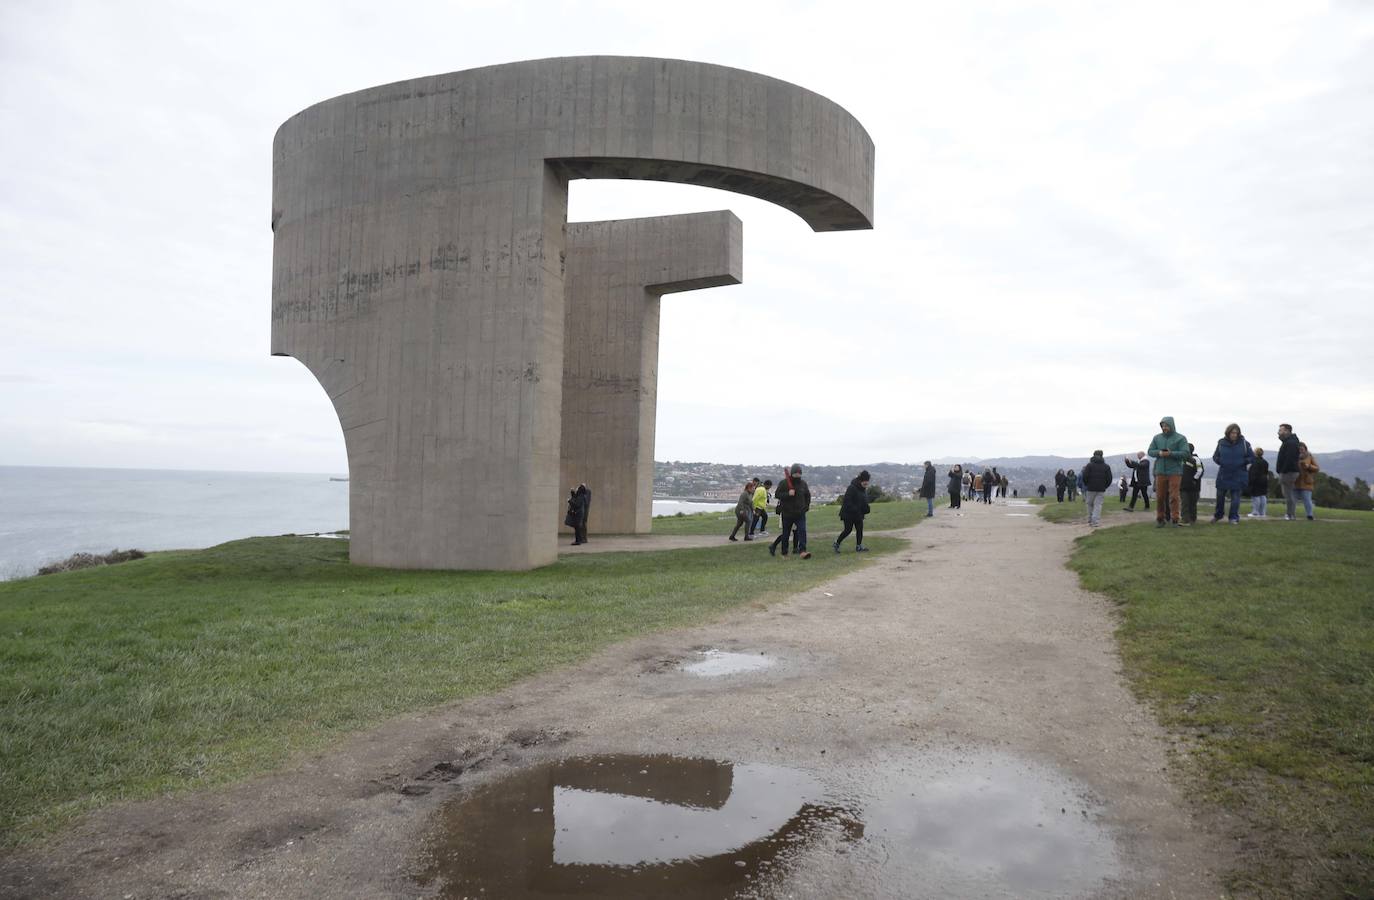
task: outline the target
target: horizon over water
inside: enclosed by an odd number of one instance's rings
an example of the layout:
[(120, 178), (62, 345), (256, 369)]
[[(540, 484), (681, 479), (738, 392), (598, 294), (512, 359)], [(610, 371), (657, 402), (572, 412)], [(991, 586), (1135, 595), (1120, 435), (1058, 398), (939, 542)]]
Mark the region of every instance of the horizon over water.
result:
[[(348, 483), (338, 474), (72, 467), (0, 466), (0, 581), (33, 575), (38, 568), (81, 552), (104, 553), (114, 549), (147, 551), (203, 548), (246, 537), (333, 532), (348, 528)], [(733, 507), (728, 504), (654, 500), (655, 515)]]
[(0, 581), (34, 574), (39, 567), (81, 552), (103, 553), (113, 549), (165, 550), (201, 548), (251, 536), (338, 531), (348, 527), (348, 484), (325, 473), (277, 473), (144, 469), (0, 466)]

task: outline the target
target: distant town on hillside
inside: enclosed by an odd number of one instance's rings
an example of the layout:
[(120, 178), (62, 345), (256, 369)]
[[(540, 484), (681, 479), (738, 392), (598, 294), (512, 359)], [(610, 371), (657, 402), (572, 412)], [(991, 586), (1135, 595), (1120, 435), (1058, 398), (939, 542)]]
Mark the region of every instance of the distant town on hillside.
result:
[[(743, 482), (754, 476), (779, 481), (785, 463), (754, 465), (676, 461), (655, 461), (654, 490), (655, 497), (733, 502), (738, 496)], [(811, 466), (802, 461), (804, 476), (818, 503), (842, 494), (849, 481), (864, 468), (886, 492), (909, 497), (919, 488), (923, 473), (922, 463), (875, 462), (841, 466)], [(1055, 471), (1080, 468), (1088, 457), (1026, 456), (983, 459), (972, 457), (961, 462), (976, 473), (994, 467), (1009, 479), (1010, 487), (1022, 496), (1032, 496), (1040, 483), (1053, 490)], [(1349, 450), (1326, 453), (1313, 451), (1324, 472), (1352, 486), (1356, 477), (1374, 485), (1374, 451)], [(944, 492), (946, 472), (959, 460), (946, 457), (935, 461), (938, 476), (937, 491)], [(1125, 451), (1106, 454), (1115, 475), (1130, 473), (1122, 461)], [(1210, 447), (1200, 454), (1210, 475)], [(1271, 463), (1276, 448), (1269, 448)]]

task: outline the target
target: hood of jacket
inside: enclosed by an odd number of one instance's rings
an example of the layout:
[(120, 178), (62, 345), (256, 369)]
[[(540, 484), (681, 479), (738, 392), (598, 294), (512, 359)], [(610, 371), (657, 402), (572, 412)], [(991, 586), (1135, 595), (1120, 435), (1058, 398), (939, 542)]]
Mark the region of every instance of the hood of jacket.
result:
[(1167, 424), (1171, 434), (1176, 433), (1177, 431), (1174, 418), (1171, 416), (1164, 416), (1160, 419), (1161, 424)]

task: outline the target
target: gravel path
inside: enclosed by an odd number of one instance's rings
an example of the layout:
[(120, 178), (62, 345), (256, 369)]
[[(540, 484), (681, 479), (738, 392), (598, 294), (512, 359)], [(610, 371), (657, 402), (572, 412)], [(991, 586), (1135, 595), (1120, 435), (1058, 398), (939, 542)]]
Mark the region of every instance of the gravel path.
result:
[[(808, 813), (790, 823), (778, 853), (737, 854), (731, 890), (768, 897), (1222, 897), (1214, 873), (1230, 861), (1219, 841), (1195, 822), (1165, 774), (1169, 742), (1121, 678), (1109, 602), (1080, 590), (1064, 562), (1082, 528), (1045, 524), (1025, 506), (968, 504), (907, 530), (912, 549), (873, 560), (848, 576), (790, 598), (767, 596), (767, 566), (806, 563), (765, 559), (752, 589), (765, 594), (717, 623), (623, 642), (576, 667), (529, 680), (497, 694), (396, 721), (278, 774), (214, 792), (125, 806), (97, 814), (47, 847), (0, 861), (0, 894), (22, 896), (154, 897), (319, 897), (430, 896), (439, 883), (416, 878), (434, 863), (435, 830), (447, 804), (493, 789), (510, 775), (550, 761), (595, 754), (670, 755), (735, 762), (733, 795), (743, 803), (751, 777), (805, 791)], [(681, 670), (705, 648), (769, 656), (773, 666), (738, 675), (704, 679)], [(512, 838), (525, 854), (501, 868), (547, 865), (569, 850), (550, 825), (549, 850)], [(672, 895), (711, 896), (724, 888), (678, 881), (709, 867), (661, 868)], [(537, 895), (538, 876), (487, 895)], [(710, 803), (674, 820), (709, 821)], [(640, 801), (661, 813), (672, 804)]]

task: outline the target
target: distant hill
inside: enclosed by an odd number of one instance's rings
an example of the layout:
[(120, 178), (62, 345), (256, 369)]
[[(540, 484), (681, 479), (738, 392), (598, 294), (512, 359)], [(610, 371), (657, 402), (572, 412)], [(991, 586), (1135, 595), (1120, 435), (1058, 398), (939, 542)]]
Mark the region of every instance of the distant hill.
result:
[(1374, 485), (1374, 451), (1347, 450), (1327, 453), (1313, 452), (1321, 468), (1326, 474), (1339, 479), (1352, 487), (1356, 477), (1362, 478), (1366, 483)]

